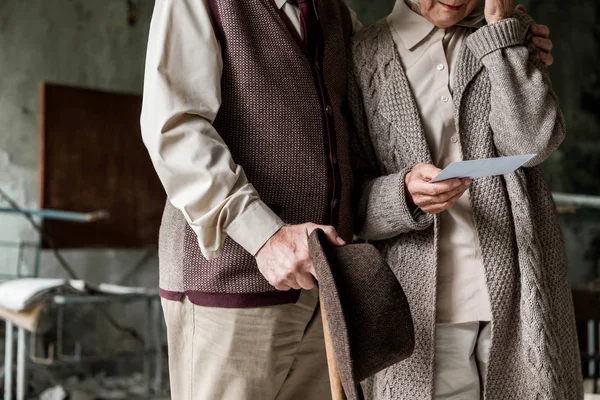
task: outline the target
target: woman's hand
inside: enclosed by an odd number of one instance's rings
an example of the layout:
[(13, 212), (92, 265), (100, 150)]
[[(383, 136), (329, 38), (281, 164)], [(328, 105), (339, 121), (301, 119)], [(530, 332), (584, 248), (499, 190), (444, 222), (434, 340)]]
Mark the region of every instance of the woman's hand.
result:
[(485, 0), (485, 5), (484, 12), (485, 18), (488, 24), (493, 24), (501, 21), (507, 18), (511, 18), (513, 14), (514, 4), (513, 0)]
[(471, 179), (454, 179), (433, 183), (429, 181), (442, 171), (433, 165), (429, 164), (418, 164), (406, 175), (405, 184), (408, 202), (417, 206), (424, 212), (431, 214), (435, 214), (440, 213), (452, 207), (456, 202), (465, 192), (469, 187), (471, 183)]

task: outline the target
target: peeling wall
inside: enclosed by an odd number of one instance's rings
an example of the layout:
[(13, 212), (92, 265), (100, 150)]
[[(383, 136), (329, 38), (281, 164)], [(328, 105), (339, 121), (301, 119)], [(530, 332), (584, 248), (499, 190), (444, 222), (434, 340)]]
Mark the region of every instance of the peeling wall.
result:
[[(154, 1), (137, 1), (137, 24), (129, 27), (127, 1), (123, 0), (1, 0), (0, 5), (0, 127), (0, 186), (24, 208), (37, 208), (38, 128), (38, 87), (40, 80), (110, 90), (141, 93), (143, 78), (143, 67), (148, 28)], [(84, 276), (94, 281), (116, 281), (120, 275), (114, 271), (127, 265), (137, 254), (129, 252), (108, 252), (92, 256), (85, 252), (67, 253), (67, 257)], [(0, 214), (0, 240), (15, 241), (36, 239), (24, 218)], [(56, 276), (58, 271), (52, 257), (43, 257), (41, 272), (43, 276)], [(0, 273), (8, 273), (14, 270), (14, 262), (4, 262), (6, 257), (15, 258), (15, 252), (1, 251), (0, 256)], [(150, 277), (145, 283), (155, 285), (155, 265), (145, 265)]]
[[(25, 208), (38, 208), (38, 87), (40, 80), (107, 90), (142, 93), (143, 68), (149, 24), (154, 2), (150, 0), (137, 0), (137, 24), (129, 27), (127, 0), (0, 0), (0, 188)], [(156, 288), (158, 282), (157, 257), (153, 254), (141, 265), (137, 264), (146, 253), (139, 251), (66, 251), (64, 256), (81, 278), (96, 283), (105, 282)], [(0, 242), (36, 241), (36, 236), (23, 217), (0, 213)], [(112, 314), (125, 325), (130, 325), (142, 332), (144, 307), (132, 305), (125, 307), (111, 307)], [(105, 351), (113, 351), (116, 335), (101, 318), (89, 334), (97, 334)], [(0, 275), (15, 273), (18, 251), (0, 246)], [(51, 254), (43, 253), (40, 265), (40, 275), (47, 277), (67, 277)], [(25, 260), (30, 273), (35, 259), (33, 250), (25, 253)], [(87, 343), (96, 336), (87, 335)], [(0, 207), (7, 206), (1, 200)]]

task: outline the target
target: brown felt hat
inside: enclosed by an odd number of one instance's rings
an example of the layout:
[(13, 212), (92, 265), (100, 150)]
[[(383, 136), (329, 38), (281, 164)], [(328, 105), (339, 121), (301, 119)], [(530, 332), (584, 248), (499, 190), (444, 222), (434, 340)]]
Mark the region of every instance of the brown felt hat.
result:
[(362, 397), (359, 386), (360, 382), (382, 370), (410, 356), (414, 348), (415, 341), (413, 323), (407, 299), (401, 286), (391, 269), (374, 246), (369, 244), (355, 244), (339, 247), (330, 244), (324, 232), (318, 229), (311, 234), (309, 241), (309, 248), (317, 276), (319, 288), (330, 331), (341, 382), (348, 400), (357, 400)]

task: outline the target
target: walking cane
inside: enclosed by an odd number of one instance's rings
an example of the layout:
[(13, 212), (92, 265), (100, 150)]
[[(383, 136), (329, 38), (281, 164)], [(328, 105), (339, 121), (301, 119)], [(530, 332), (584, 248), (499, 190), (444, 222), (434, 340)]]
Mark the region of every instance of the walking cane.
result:
[(327, 361), (332, 396), (332, 400), (347, 400), (341, 381), (339, 374), (337, 362), (335, 355), (330, 331), (326, 313), (323, 304), (322, 298), (320, 296), (320, 305), (323, 327)]

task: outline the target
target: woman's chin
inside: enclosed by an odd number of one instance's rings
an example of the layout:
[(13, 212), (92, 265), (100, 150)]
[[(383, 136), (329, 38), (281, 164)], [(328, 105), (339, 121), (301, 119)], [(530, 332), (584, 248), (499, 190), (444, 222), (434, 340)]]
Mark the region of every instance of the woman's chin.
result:
[(449, 28), (455, 25), (459, 22), (460, 22), (460, 18), (459, 20), (452, 19), (452, 20), (441, 19), (437, 21), (430, 21), (437, 27), (443, 29)]
[(434, 25), (440, 28), (448, 28), (453, 26), (457, 24), (465, 17), (464, 13), (460, 13), (452, 11), (442, 11), (437, 13), (434, 18), (428, 18)]

